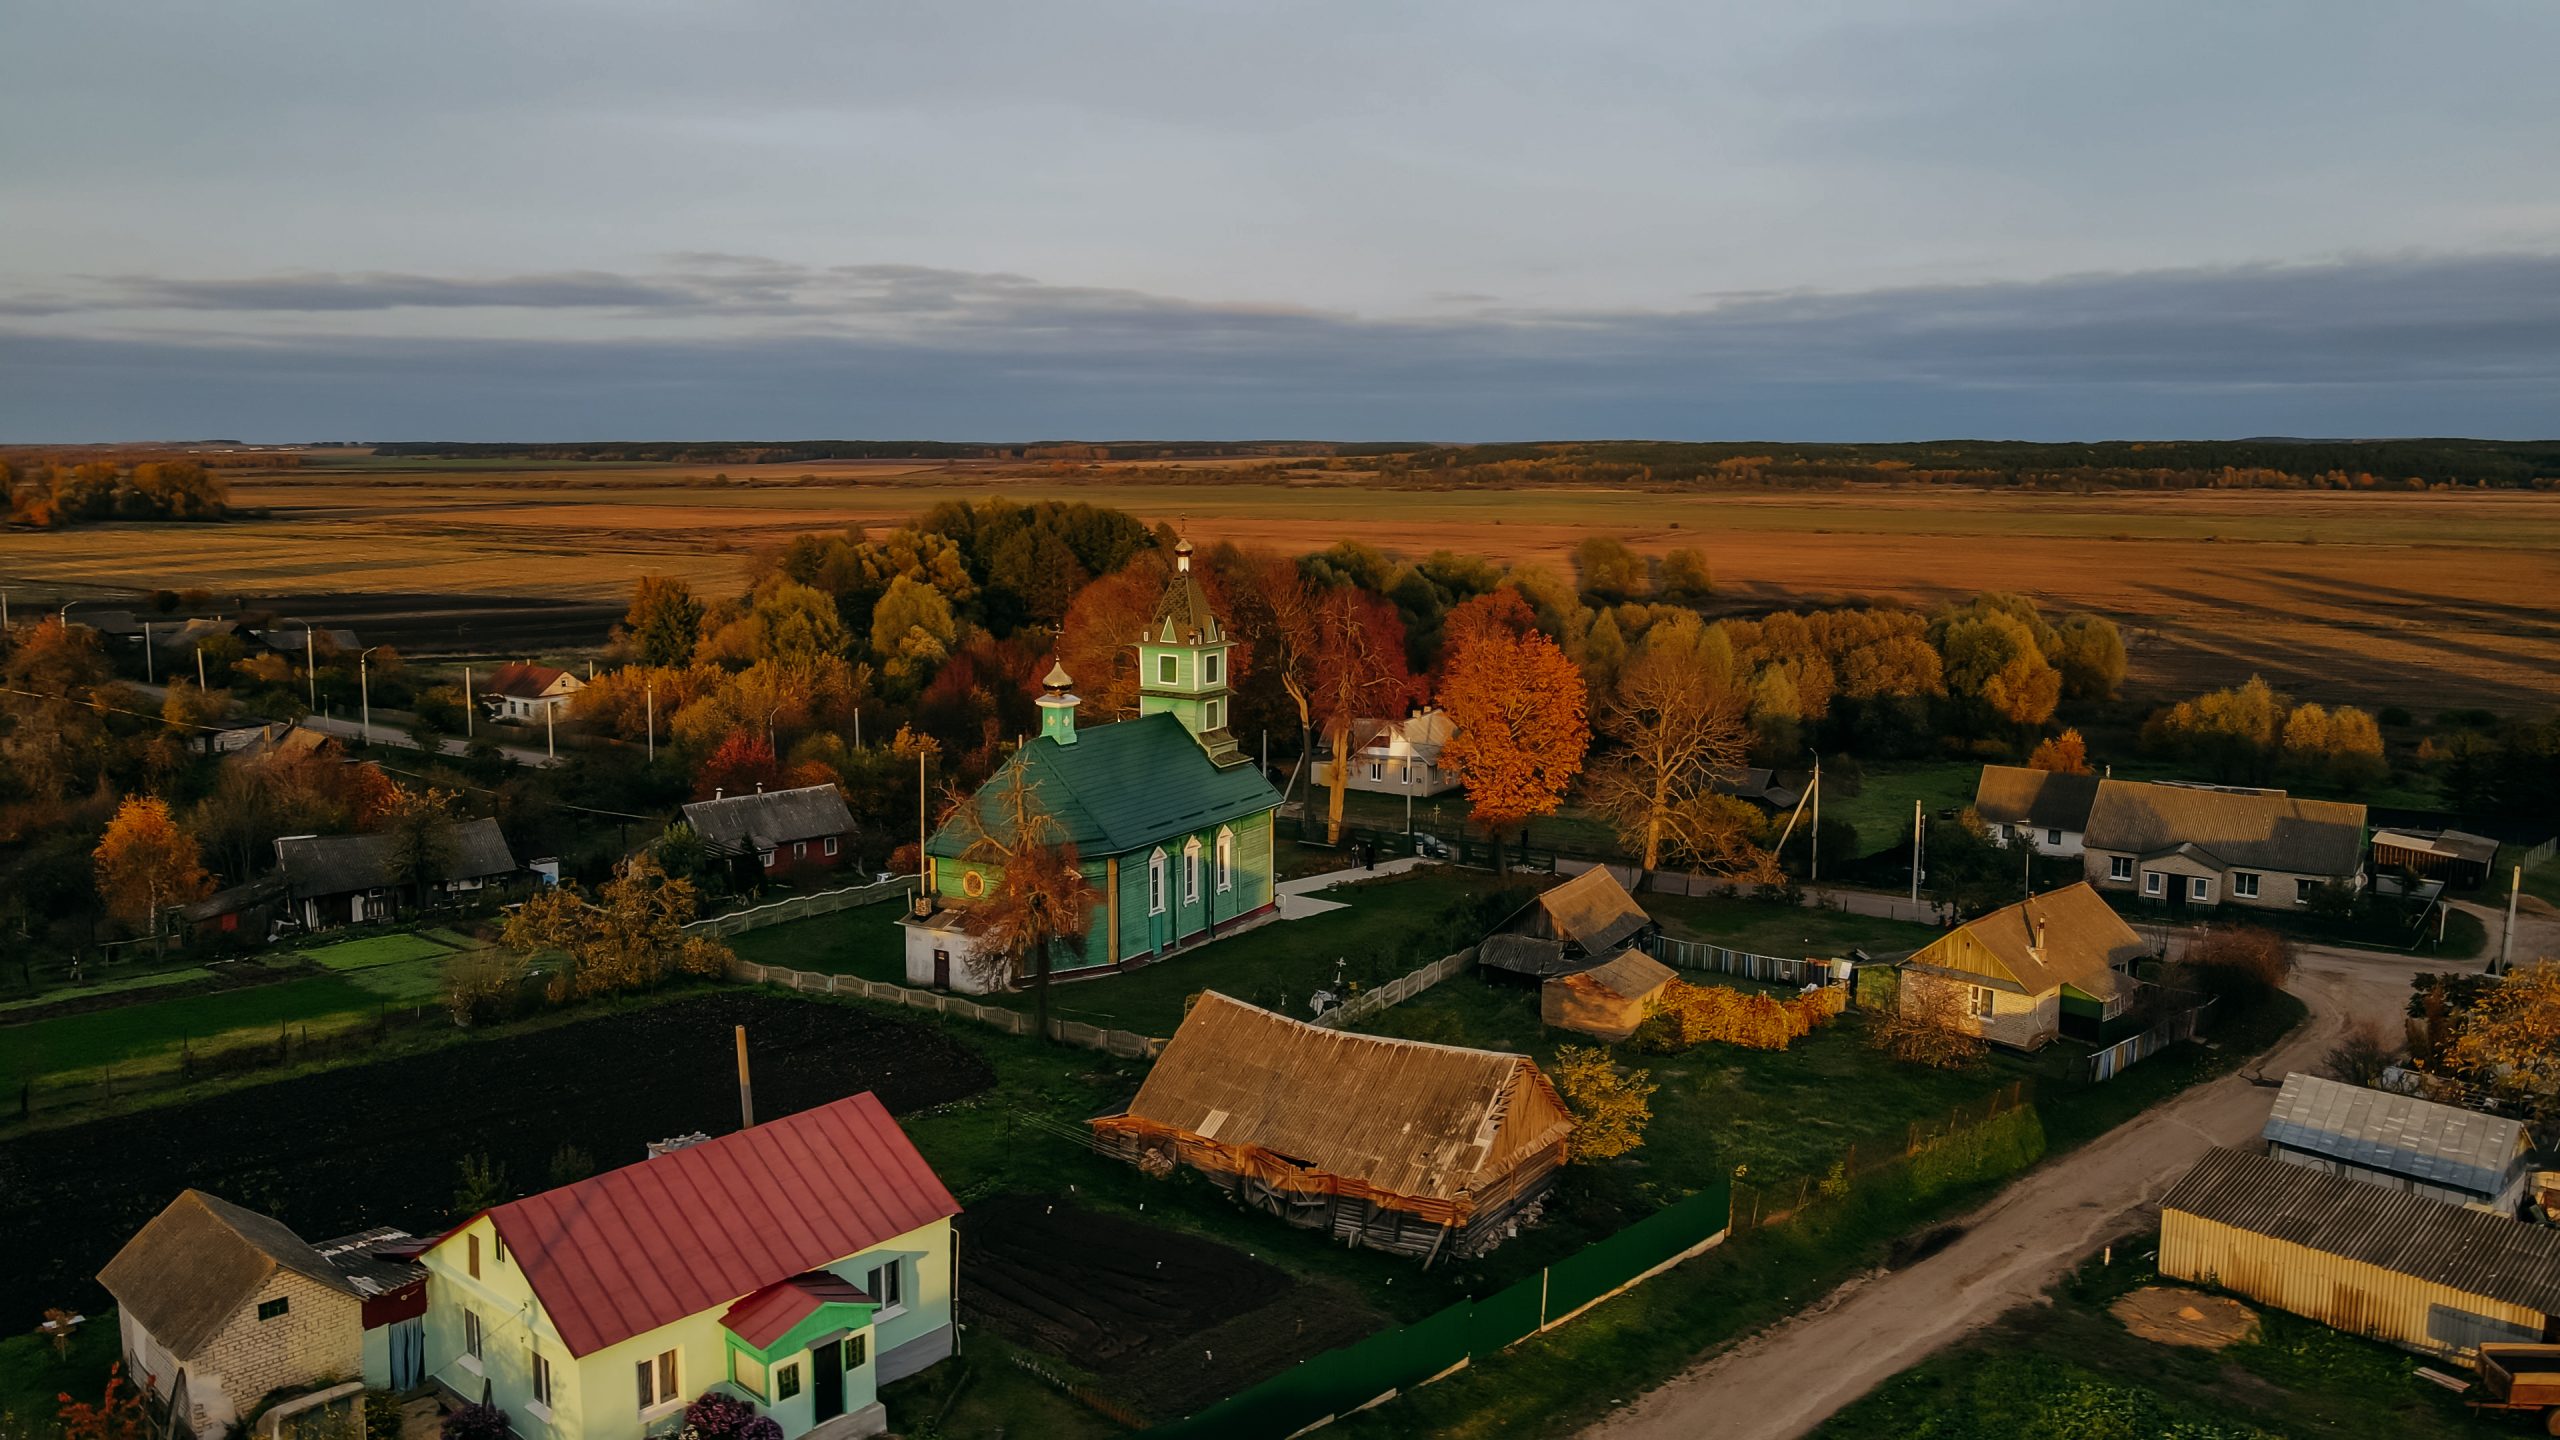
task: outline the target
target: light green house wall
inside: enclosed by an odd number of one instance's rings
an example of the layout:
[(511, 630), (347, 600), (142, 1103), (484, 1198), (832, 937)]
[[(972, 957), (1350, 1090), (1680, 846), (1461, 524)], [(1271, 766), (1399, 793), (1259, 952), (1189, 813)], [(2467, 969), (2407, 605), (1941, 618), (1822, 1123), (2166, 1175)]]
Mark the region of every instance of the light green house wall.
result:
[[(1060, 964), (1059, 971), (1114, 964), (1110, 929), (1117, 919), (1119, 960), (1142, 958), (1207, 932), (1213, 921), (1220, 927), (1273, 903), (1275, 892), (1273, 811), (1240, 818), (1226, 827), (1232, 834), (1230, 886), (1223, 892), (1216, 887), (1215, 854), (1218, 826), (1167, 839), (1160, 847), (1166, 858), (1165, 893), (1161, 914), (1150, 906), (1150, 861), (1155, 849), (1082, 862), (1080, 868), (1099, 896), (1091, 926), (1073, 964)], [(934, 892), (948, 902), (965, 905), (971, 898), (968, 877), (978, 875), (981, 895), (994, 888), (1001, 867), (945, 857), (931, 859)], [(1194, 839), (1200, 844), (1201, 869), (1198, 895), (1186, 899), (1183, 883), (1183, 848)]]
[[(467, 1399), (478, 1399), (486, 1382), (490, 1398), (524, 1440), (631, 1440), (677, 1427), (685, 1405), (714, 1389), (749, 1402), (779, 1423), (786, 1438), (803, 1435), (814, 1423), (813, 1365), (807, 1351), (773, 1356), (774, 1366), (800, 1365), (801, 1393), (788, 1402), (756, 1395), (730, 1382), (733, 1336), (718, 1322), (736, 1295), (711, 1308), (583, 1357), (572, 1357), (512, 1255), (497, 1259), (493, 1224), (483, 1216), (421, 1257), (430, 1274), (426, 1364), (429, 1375)], [(865, 1364), (844, 1374), (846, 1414), (872, 1405), (885, 1366), (893, 1379), (947, 1353), (952, 1314), (952, 1238), (948, 1220), (940, 1220), (822, 1268), (860, 1284), (871, 1269), (895, 1259), (904, 1265), (905, 1307), (870, 1316)], [(639, 1405), (637, 1366), (672, 1349), (680, 1358), (676, 1401), (643, 1413)], [(533, 1359), (538, 1353), (552, 1364), (552, 1402), (547, 1408), (534, 1400)], [(483, 1352), (475, 1365), (464, 1353), (465, 1309), (480, 1314)], [(468, 1275), (468, 1238), (480, 1237), (480, 1277)], [(934, 1351), (920, 1363), (901, 1364), (902, 1346), (911, 1360), (921, 1348)], [(754, 1223), (753, 1216), (737, 1216), (731, 1223)]]
[(1231, 724), (1227, 645), (1222, 643), (1194, 646), (1140, 642), (1140, 672), (1139, 714), (1174, 713), (1194, 735), (1225, 728)]

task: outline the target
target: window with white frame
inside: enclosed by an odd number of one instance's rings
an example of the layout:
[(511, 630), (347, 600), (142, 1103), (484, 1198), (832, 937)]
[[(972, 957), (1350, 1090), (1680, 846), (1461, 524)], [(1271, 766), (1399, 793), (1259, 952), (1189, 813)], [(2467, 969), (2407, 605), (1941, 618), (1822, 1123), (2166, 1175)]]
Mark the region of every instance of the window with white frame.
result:
[(481, 1318), (475, 1310), (465, 1307), (463, 1313), (463, 1357), (468, 1363), (467, 1367), (476, 1371), (480, 1368), (484, 1339)]
[(2058, 828), (2049, 828), (2046, 832), (2046, 843), (2051, 846), (2060, 846), (2063, 842), (2063, 831)]
[(794, 841), (793, 846), (793, 856), (795, 860), (804, 859), (807, 853), (807, 841)]
[(2144, 873), (2143, 882), (2144, 894), (2152, 896), (2158, 896), (2164, 894), (2164, 876), (2160, 872), (2148, 871)]
[(903, 1261), (894, 1259), (868, 1270), (863, 1288), (879, 1308), (873, 1318), (882, 1319), (903, 1311)]
[(1205, 656), (1203, 662), (1203, 679), (1205, 683), (1214, 685), (1221, 682), (1222, 656), (1214, 652)]
[(645, 1417), (651, 1412), (682, 1403), (679, 1367), (679, 1351), (669, 1350), (649, 1359), (644, 1359), (636, 1363), (637, 1395), (640, 1409)]
[(1996, 1011), (1996, 992), (1989, 987), (1971, 986), (1968, 991), (1966, 1014), (1978, 1018), (1990, 1018)]
[(2304, 878), (2296, 880), (2296, 903), (2308, 905), (2322, 888), (2323, 882), (2317, 879)]
[(771, 849), (765, 849), (760, 852), (760, 861), (763, 868), (772, 868), (776, 862), (776, 851)]
[(2134, 877), (2134, 861), (2130, 856), (2110, 856), (2109, 863), (2109, 879), (2117, 881), (2131, 881)]
[(1150, 914), (1162, 914), (1165, 908), (1166, 856), (1162, 850), (1157, 850), (1150, 857), (1148, 875), (1148, 905)]
[(2234, 872), (2231, 876), (2232, 892), (2235, 898), (2259, 898), (2261, 891), (2261, 876), (2255, 872)]
[(1384, 780), (1384, 760), (1373, 758), (1368, 765), (1368, 778), (1374, 782)]
[(2191, 901), (2202, 902), (2208, 899), (2210, 889), (2208, 880), (2204, 877), (2189, 877), (2188, 893)]
[(1195, 903), (1199, 897), (1201, 850), (1200, 842), (1194, 837), (1186, 843), (1184, 854), (1183, 879), (1183, 899), (1186, 904)]
[(1159, 656), (1159, 684), (1173, 684), (1177, 682), (1178, 670), (1178, 658), (1170, 653)]
[(1233, 831), (1222, 828), (1217, 836), (1215, 854), (1216, 885), (1218, 890), (1226, 891), (1232, 888), (1233, 876)]
[(532, 1357), (532, 1388), (535, 1401), (547, 1409), (553, 1402), (553, 1374), (550, 1360), (537, 1350)]
[(1207, 702), (1204, 708), (1206, 730), (1216, 730), (1222, 728), (1223, 711), (1221, 702), (1213, 699)]
[(840, 854), (840, 838), (832, 835), (823, 838), (823, 855), (830, 857), (834, 857)]

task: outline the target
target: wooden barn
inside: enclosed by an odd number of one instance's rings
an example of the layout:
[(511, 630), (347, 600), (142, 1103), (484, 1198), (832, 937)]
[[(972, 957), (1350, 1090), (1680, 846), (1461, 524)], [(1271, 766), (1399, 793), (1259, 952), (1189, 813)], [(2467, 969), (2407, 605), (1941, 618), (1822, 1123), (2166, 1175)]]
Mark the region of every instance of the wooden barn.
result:
[(1631, 948), (1604, 962), (1545, 980), (1541, 986), (1541, 1019), (1545, 1025), (1574, 1031), (1614, 1042), (1628, 1038), (1659, 1005), (1665, 988), (1677, 977), (1674, 970), (1640, 951)]
[(1547, 889), (1504, 921), (1479, 947), (1479, 965), (1485, 969), (1541, 981), (1608, 960), (1659, 928), (1608, 869), (1597, 866)]
[(1158, 1175), (1187, 1165), (1245, 1205), (1354, 1244), (1424, 1259), (1481, 1254), (1516, 1232), (1524, 1212), (1547, 1191), (1565, 1160), (1574, 1120), (1549, 1081), (1526, 1056), (1341, 1032), (1301, 1022), (1205, 991), (1169, 1041), (1127, 1112), (1091, 1121), (1098, 1148)]

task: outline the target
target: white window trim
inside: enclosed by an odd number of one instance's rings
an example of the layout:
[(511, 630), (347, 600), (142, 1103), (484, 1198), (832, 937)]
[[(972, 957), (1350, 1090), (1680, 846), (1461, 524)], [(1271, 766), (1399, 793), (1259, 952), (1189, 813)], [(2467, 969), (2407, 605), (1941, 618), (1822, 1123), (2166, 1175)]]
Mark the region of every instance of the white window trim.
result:
[(776, 851), (768, 848), (760, 852), (761, 866), (768, 869), (774, 867), (777, 858)]
[(831, 835), (823, 838), (823, 853), (829, 857), (837, 856), (840, 852), (840, 837)]
[(1149, 890), (1149, 915), (1159, 915), (1165, 913), (1168, 888), (1166, 870), (1167, 856), (1160, 847), (1152, 853), (1149, 860), (1148, 878)]
[[(885, 1304), (874, 1310), (872, 1318), (874, 1328), (880, 1323), (905, 1315), (908, 1308), (904, 1298), (904, 1259), (893, 1257), (867, 1268), (864, 1278), (865, 1289), (878, 1301), (878, 1288), (896, 1288), (899, 1299), (893, 1304)], [(870, 1277), (884, 1271), (890, 1272), (892, 1281), (892, 1287), (876, 1287)]]
[(2210, 890), (2209, 883), (2205, 877), (2189, 877), (2188, 894), (2189, 901), (2203, 901), (2209, 898)]
[(1183, 904), (1195, 904), (1199, 901), (1202, 849), (1199, 841), (1195, 835), (1186, 842), (1183, 860)]
[(2135, 878), (2134, 863), (2130, 856), (2111, 856), (2109, 860), (2109, 879), (2130, 882)]
[(1968, 998), (1968, 1014), (1974, 1018), (1986, 1019), (1994, 1016), (1996, 1009), (1996, 992), (1989, 987), (1976, 985), (1969, 987), (1971, 992)]
[(2256, 872), (2232, 872), (2232, 893), (2235, 898), (2259, 898), (2261, 893), (2261, 875)]
[[(639, 1417), (645, 1421), (680, 1411), (688, 1402), (685, 1397), (684, 1372), (685, 1368), (681, 1349), (650, 1356), (647, 1362), (656, 1372), (660, 1360), (671, 1354), (674, 1358), (675, 1377), (670, 1396), (640, 1410)], [(653, 1385), (657, 1378), (653, 1372)]]
[(2165, 878), (2162, 872), (2154, 871), (2146, 871), (2143, 875), (2143, 891), (2148, 896), (2162, 896), (2165, 892)]
[(1222, 670), (1222, 657), (1216, 653), (1211, 653), (1203, 657), (1203, 675), (1204, 683), (1215, 684), (1220, 682)]
[(1180, 667), (1178, 657), (1169, 653), (1158, 656), (1158, 685), (1180, 685)]
[(524, 1407), (527, 1413), (547, 1425), (553, 1421), (553, 1412), (550, 1407), (537, 1400), (527, 1400)]
[(1215, 852), (1215, 865), (1216, 887), (1221, 893), (1233, 889), (1233, 846), (1234, 836), (1231, 828), (1222, 827), (1217, 836)]

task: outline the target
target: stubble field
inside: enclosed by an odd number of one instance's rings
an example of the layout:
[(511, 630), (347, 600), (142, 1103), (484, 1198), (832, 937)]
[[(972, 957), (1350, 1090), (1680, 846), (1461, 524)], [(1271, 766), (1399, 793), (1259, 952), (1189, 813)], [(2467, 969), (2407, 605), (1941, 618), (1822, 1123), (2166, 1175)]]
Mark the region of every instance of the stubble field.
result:
[(6, 537), (4, 567), (12, 586), (72, 594), (196, 586), (243, 596), (391, 591), (611, 603), (642, 573), (674, 573), (716, 591), (736, 587), (754, 549), (804, 531), (892, 525), (942, 500), (992, 497), (1079, 499), (1186, 526), (1193, 536), (1307, 551), (1349, 538), (1417, 557), (1436, 548), (1562, 566), (1581, 537), (1608, 533), (1651, 553), (1696, 544), (1712, 559), (1722, 608), (1733, 613), (1864, 597), (1926, 604), (1983, 589), (2021, 590), (2054, 610), (2092, 609), (2128, 627), (2136, 695), (2182, 694), (2262, 673), (2310, 698), (2514, 710), (2549, 706), (2560, 690), (2560, 495), (2538, 493), (2106, 492), (2083, 495), (1869, 487), (1817, 492), (1379, 489), (1312, 474), (1284, 480), (1201, 462), (1103, 473), (997, 462), (848, 462), (746, 466), (504, 464), (332, 457), (297, 471), (250, 473), (234, 482), (235, 501), (270, 513), (218, 526), (113, 526)]

